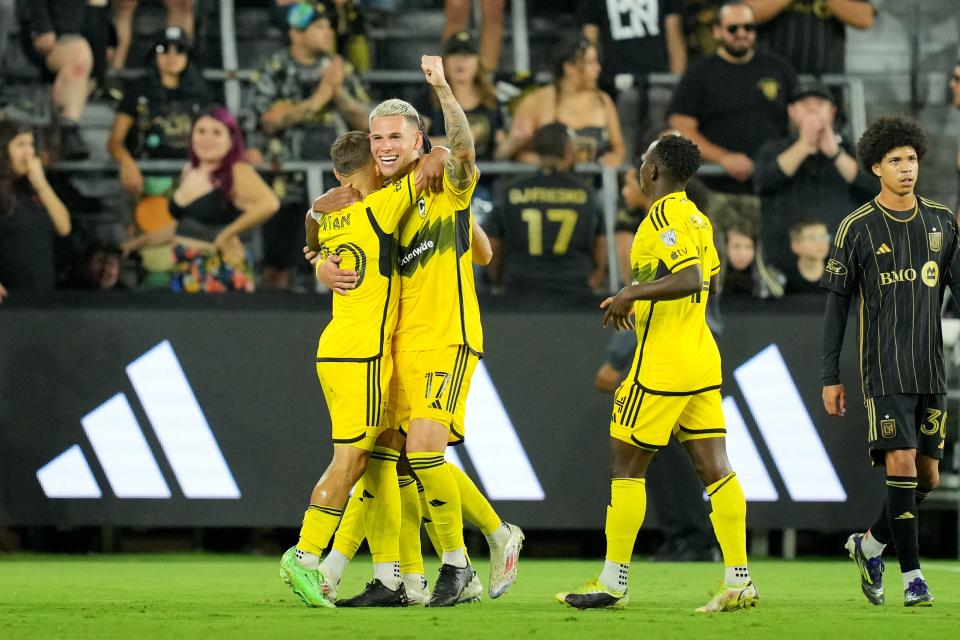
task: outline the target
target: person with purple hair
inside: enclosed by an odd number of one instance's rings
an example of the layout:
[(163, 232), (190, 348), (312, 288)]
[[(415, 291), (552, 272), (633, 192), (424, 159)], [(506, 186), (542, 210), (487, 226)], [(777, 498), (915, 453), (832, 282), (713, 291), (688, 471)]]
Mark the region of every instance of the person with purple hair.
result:
[(173, 220), (167, 226), (127, 241), (123, 246), (125, 254), (144, 248), (173, 242), (173, 277), (171, 283), (173, 289), (186, 292), (240, 290), (253, 291), (254, 285), (246, 250), (240, 238), (242, 234), (260, 226), (279, 210), (279, 202), (271, 190), (250, 164), (243, 160), (244, 146), (243, 136), (235, 117), (224, 107), (215, 107), (200, 114), (193, 122), (189, 140), (188, 160), (170, 200), (170, 210)]

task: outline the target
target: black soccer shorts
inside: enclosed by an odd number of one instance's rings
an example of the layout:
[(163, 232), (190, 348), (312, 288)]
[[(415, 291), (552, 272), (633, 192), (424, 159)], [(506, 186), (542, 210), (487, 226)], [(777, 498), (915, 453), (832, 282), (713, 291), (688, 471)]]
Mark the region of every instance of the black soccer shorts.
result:
[(868, 443), (870, 455), (874, 465), (884, 465), (885, 451), (893, 449), (916, 449), (917, 453), (938, 459), (943, 459), (946, 433), (947, 403), (945, 394), (895, 394), (868, 398), (865, 403), (868, 419)]

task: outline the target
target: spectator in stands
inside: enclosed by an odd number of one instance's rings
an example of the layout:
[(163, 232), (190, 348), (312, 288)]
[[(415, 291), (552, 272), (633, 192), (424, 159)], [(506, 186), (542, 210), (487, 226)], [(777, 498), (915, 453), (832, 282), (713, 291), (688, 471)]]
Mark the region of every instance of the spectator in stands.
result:
[(649, 120), (662, 121), (671, 91), (664, 87), (649, 87), (647, 74), (668, 72), (679, 75), (685, 71), (687, 59), (682, 23), (682, 0), (659, 0), (652, 2), (635, 1), (615, 3), (597, 2), (593, 0), (577, 0), (577, 15), (584, 37), (599, 50), (601, 61), (600, 88), (610, 94), (617, 104), (629, 153), (637, 141), (637, 136), (649, 127)]
[[(462, 107), (471, 126), (478, 160), (493, 160), (496, 147), (505, 139), (503, 112), (499, 104), (494, 86), (482, 69), (476, 43), (470, 34), (464, 31), (453, 35), (444, 45), (444, 73), (458, 102)], [(430, 91), (430, 109), (425, 111), (428, 115), (430, 142), (435, 145), (447, 145), (443, 113), (434, 91)]]
[(606, 263), (606, 248), (601, 229), (601, 210), (589, 186), (573, 172), (575, 158), (573, 134), (565, 124), (553, 123), (540, 128), (535, 134), (533, 144), (540, 161), (540, 171), (502, 185), (496, 198), (493, 213), (486, 225), (494, 255), (489, 268), (492, 282), (502, 284), (510, 294), (544, 294), (554, 296), (586, 296), (602, 284)]
[[(755, 228), (759, 223), (759, 201), (752, 193), (753, 157), (766, 138), (784, 136), (787, 131), (786, 101), (794, 91), (797, 76), (788, 63), (780, 57), (755, 48), (756, 28), (751, 7), (741, 0), (724, 4), (713, 32), (721, 43), (717, 53), (689, 69), (678, 84), (670, 110), (669, 124), (698, 145), (705, 160), (722, 166), (726, 176), (703, 178), (707, 186), (724, 194), (729, 207)], [(722, 231), (734, 221), (713, 219), (715, 228)], [(721, 208), (711, 203), (711, 212), (715, 219)]]
[[(482, 13), (480, 31), (480, 59), (484, 71), (492, 74), (498, 69), (503, 35), (503, 24), (505, 5), (506, 0), (480, 0)], [(442, 35), (443, 41), (447, 41), (456, 33), (467, 30), (469, 26), (472, 0), (445, 0), (445, 22)]]
[(372, 63), (372, 55), (367, 33), (365, 15), (358, 0), (333, 0), (337, 13), (337, 24), (335, 29), (337, 34), (337, 42), (336, 51), (345, 57), (361, 75), (370, 71)]
[(126, 290), (127, 286), (120, 280), (121, 270), (122, 250), (118, 246), (95, 241), (88, 245), (72, 277), (66, 284), (66, 288), (96, 291), (121, 290)]
[[(6, 71), (6, 53), (12, 27), (15, 23), (15, 0), (0, 0), (0, 90), (2, 90)], [(0, 106), (1, 108), (5, 100), (0, 95)]]
[(198, 70), (190, 62), (191, 41), (180, 27), (172, 26), (166, 28), (156, 47), (146, 77), (133, 81), (124, 91), (124, 98), (118, 108), (107, 145), (108, 154), (119, 164), (121, 184), (134, 196), (139, 197), (143, 191), (144, 182), (142, 173), (137, 164), (137, 159), (187, 159), (191, 122), (211, 102), (209, 91)]
[(753, 10), (756, 22), (760, 25), (759, 38), (762, 45), (772, 52), (782, 56), (792, 63), (797, 72), (805, 75), (839, 74), (845, 72), (845, 35), (847, 26), (863, 30), (868, 29), (874, 22), (876, 11), (870, 0), (746, 0)]
[(772, 270), (766, 269), (758, 260), (756, 231), (748, 224), (741, 221), (732, 223), (725, 231), (724, 252), (722, 258), (721, 286), (722, 300), (727, 300), (745, 297), (765, 298), (782, 296), (784, 280), (782, 275)]
[[(329, 0), (336, 13), (332, 20), (333, 27), (336, 34), (336, 43), (332, 53), (338, 53), (346, 58), (358, 73), (362, 75), (370, 71), (372, 60), (372, 54), (367, 33), (366, 6), (361, 6), (360, 0)], [(291, 7), (306, 0), (272, 0), (271, 22), (280, 29), (289, 29), (289, 15)]]
[(244, 152), (243, 135), (236, 120), (225, 108), (217, 107), (203, 113), (194, 121), (190, 134), (189, 160), (171, 197), (170, 208), (174, 221), (165, 227), (129, 240), (122, 246), (125, 254), (150, 246), (174, 242), (174, 276), (171, 284), (174, 290), (193, 292), (201, 291), (216, 292), (231, 290), (253, 291), (254, 285), (248, 255), (240, 236), (264, 223), (276, 213), (279, 207), (277, 198), (251, 165), (241, 159)]
[(724, 0), (681, 0), (683, 7), (684, 32), (687, 38), (689, 62), (697, 62), (714, 54), (718, 47), (718, 41), (714, 34), (714, 27), (718, 18), (719, 9), (724, 4)]
[[(682, 25), (682, 4), (680, 0), (659, 0), (652, 2), (605, 3), (592, 0), (579, 0), (577, 6), (578, 18), (585, 38), (600, 50), (602, 66), (599, 87), (611, 93), (632, 82), (631, 77), (656, 72), (668, 72), (679, 75), (685, 71), (687, 58)], [(610, 15), (610, 8), (617, 8), (616, 15)], [(629, 76), (626, 80), (616, 80), (621, 75)]]
[(369, 110), (369, 98), (353, 68), (340, 57), (335, 55), (335, 33), (333, 28), (336, 12), (331, 2), (320, 2), (313, 4), (303, 2), (290, 6), (288, 17), (290, 46), (272, 55), (267, 61), (256, 84), (255, 108), (259, 115), (261, 128), (269, 137), (282, 138), (284, 158), (328, 159), (330, 146), (337, 136), (349, 128), (366, 130)]
[[(953, 106), (960, 111), (960, 61), (955, 66), (950, 77), (949, 84), (952, 94), (951, 99)], [(956, 159), (956, 166), (958, 181), (960, 181), (960, 148), (958, 148)], [(957, 217), (960, 222), (960, 189), (958, 189)]]
[(860, 171), (852, 149), (833, 129), (837, 110), (832, 92), (819, 83), (802, 84), (792, 97), (788, 107), (791, 135), (768, 140), (758, 150), (754, 167), (754, 185), (761, 198), (763, 254), (766, 263), (785, 271), (794, 261), (787, 232), (795, 222), (813, 212), (827, 225), (829, 232), (835, 232), (841, 220), (875, 193), (875, 180)]
[(71, 220), (68, 210), (47, 181), (42, 164), (35, 151), (33, 133), (29, 127), (11, 120), (0, 120), (0, 301), (9, 291), (26, 290), (52, 290), (56, 281), (55, 258), (55, 236), (64, 237), (71, 232)]
[[(116, 30), (117, 42), (111, 62), (114, 69), (121, 69), (125, 68), (132, 40), (134, 15), (141, 0), (113, 0), (114, 4), (113, 18)], [(188, 40), (193, 38), (195, 21), (194, 12), (194, 0), (163, 0), (163, 4), (166, 10), (166, 20), (167, 26), (178, 27)]]
[(625, 151), (618, 113), (610, 96), (597, 87), (600, 70), (597, 48), (584, 39), (561, 43), (556, 52), (553, 83), (528, 94), (517, 106), (509, 136), (496, 152), (497, 159), (514, 158), (521, 161), (536, 162), (536, 155), (529, 150), (534, 132), (545, 124), (561, 122), (575, 131), (576, 162), (600, 162), (607, 166), (618, 167), (624, 162)]
[[(261, 130), (268, 138), (265, 156), (268, 162), (279, 169), (288, 159), (325, 160), (336, 137), (350, 129), (367, 131), (370, 100), (358, 76), (351, 65), (335, 54), (337, 9), (330, 1), (311, 3), (301, 2), (290, 6), (288, 13), (290, 45), (268, 58), (255, 87), (254, 107), (259, 116)], [(301, 222), (309, 201), (302, 175), (287, 176), (277, 173), (272, 179), (273, 188), (284, 204), (281, 212), (264, 229), (264, 285), (273, 288), (289, 288), (291, 267), (299, 263)]]
[(801, 219), (793, 224), (789, 231), (790, 245), (794, 258), (784, 269), (785, 289), (786, 293), (826, 293), (818, 284), (825, 269), (825, 262), (830, 250), (831, 237), (824, 222), (816, 219)]
[(89, 157), (89, 151), (79, 131), (79, 122), (91, 91), (91, 77), (102, 81), (104, 73), (109, 42), (111, 18), (107, 0), (32, 0), (19, 3), (24, 49), (26, 56), (41, 69), (45, 81), (52, 82), (51, 92), (52, 102), (60, 119), (60, 157), (67, 160), (79, 160)]

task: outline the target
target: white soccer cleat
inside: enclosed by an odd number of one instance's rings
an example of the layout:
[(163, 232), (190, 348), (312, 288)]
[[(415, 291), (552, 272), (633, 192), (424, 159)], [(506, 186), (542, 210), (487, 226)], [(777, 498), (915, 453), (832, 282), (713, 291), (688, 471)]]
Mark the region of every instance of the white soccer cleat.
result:
[(475, 574), (470, 583), (465, 588), (461, 595), (457, 600), (456, 604), (462, 604), (479, 602), (481, 599), (483, 591), (483, 587), (477, 575)]
[(707, 604), (697, 609), (696, 612), (705, 613), (727, 612), (758, 607), (758, 591), (751, 580), (745, 585), (731, 585), (723, 584)]
[(488, 594), (491, 599), (499, 598), (507, 592), (517, 580), (519, 557), (525, 536), (519, 527), (508, 523), (503, 523), (510, 531), (509, 539), (503, 547), (497, 548), (491, 547), (490, 570), (488, 585)]
[(402, 581), (405, 588), (408, 606), (423, 606), (429, 601), (430, 595), (426, 578), (422, 576), (414, 574), (403, 574)]

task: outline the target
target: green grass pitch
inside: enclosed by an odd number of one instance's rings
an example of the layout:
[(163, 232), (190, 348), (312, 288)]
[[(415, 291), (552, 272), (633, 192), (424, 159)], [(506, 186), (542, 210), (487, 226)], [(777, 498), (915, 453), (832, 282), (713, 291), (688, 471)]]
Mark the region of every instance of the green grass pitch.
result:
[[(631, 602), (627, 610), (575, 612), (554, 602), (554, 593), (575, 587), (598, 572), (601, 561), (565, 560), (522, 560), (519, 583), (504, 598), (449, 609), (357, 610), (308, 609), (300, 604), (277, 578), (278, 558), (202, 555), (42, 556), (0, 556), (0, 638), (120, 638), (225, 639), (246, 638), (391, 639), (458, 638), (547, 638), (658, 638), (807, 638), (916, 637), (954, 637), (960, 627), (960, 562), (927, 561), (923, 568), (938, 602), (932, 609), (905, 609), (902, 605), (899, 574), (893, 559), (888, 570), (888, 605), (874, 608), (860, 594), (854, 566), (848, 561), (757, 561), (750, 566), (761, 596), (760, 609), (710, 616), (692, 613), (695, 607), (702, 605), (723, 571), (718, 564), (664, 564), (635, 561), (631, 577)], [(361, 557), (349, 568), (340, 593), (352, 596), (372, 574), (368, 557)], [(487, 565), (479, 561), (475, 565), (485, 583)], [(430, 578), (436, 573), (437, 563), (428, 563)]]

